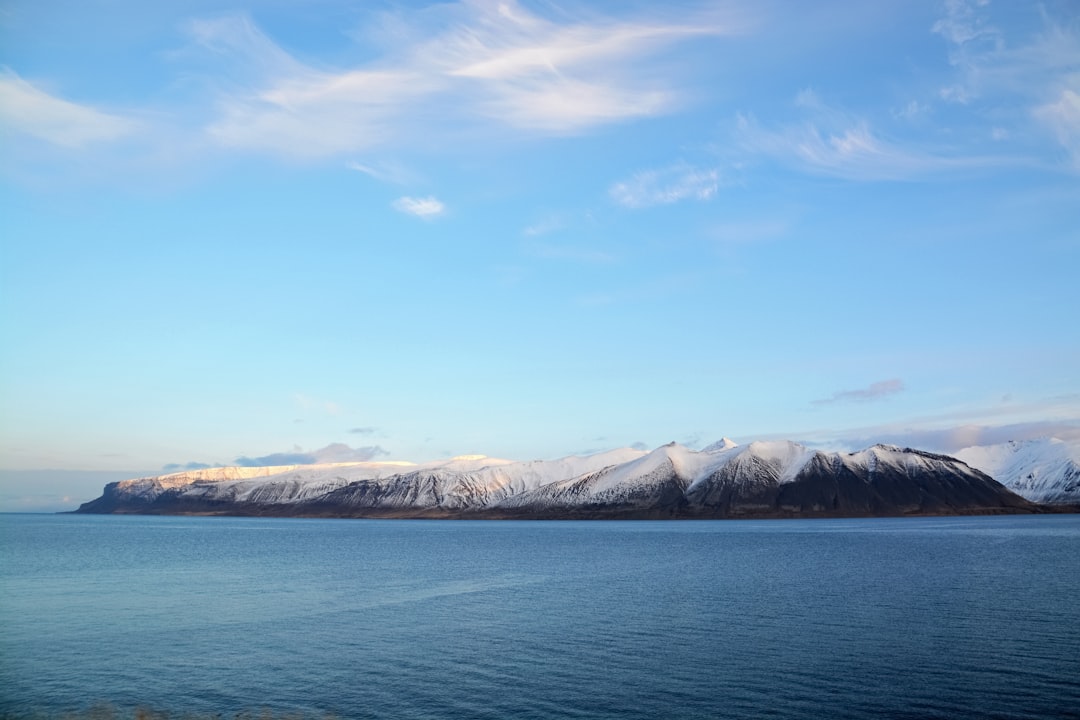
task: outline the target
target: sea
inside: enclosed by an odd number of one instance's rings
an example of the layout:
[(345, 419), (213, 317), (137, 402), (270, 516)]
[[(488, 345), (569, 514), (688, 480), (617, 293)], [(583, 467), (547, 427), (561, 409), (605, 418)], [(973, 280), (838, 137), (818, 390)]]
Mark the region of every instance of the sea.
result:
[(8, 514), (0, 517), (0, 718), (102, 717), (134, 717), (151, 712), (174, 717), (495, 718), (1080, 718), (1080, 515), (877, 519), (728, 521), (498, 521), (358, 520)]

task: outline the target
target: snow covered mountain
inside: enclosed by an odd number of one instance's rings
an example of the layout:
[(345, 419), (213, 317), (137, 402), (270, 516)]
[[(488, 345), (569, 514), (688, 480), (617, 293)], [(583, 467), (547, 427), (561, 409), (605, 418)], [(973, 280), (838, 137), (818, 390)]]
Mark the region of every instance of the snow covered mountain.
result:
[(1080, 445), (1067, 443), (1057, 438), (1043, 438), (1019, 442), (1014, 441), (993, 445), (968, 447), (956, 453), (956, 457), (969, 465), (993, 477), (1014, 492), (1034, 502), (1043, 503), (1071, 503), (1080, 504)]
[(824, 453), (790, 442), (755, 442), (741, 447), (726, 438), (697, 452), (672, 442), (651, 452), (625, 448), (588, 456), (574, 456), (552, 461), (515, 462), (479, 456), (465, 456), (428, 464), (372, 462), (257, 468), (217, 468), (107, 484), (103, 496), (80, 507), (79, 513), (182, 513), (362, 517), (521, 517), (526, 518), (613, 517), (759, 517), (951, 514), (1036, 511), (1036, 507), (981, 472), (949, 457), (880, 444), (856, 453)]

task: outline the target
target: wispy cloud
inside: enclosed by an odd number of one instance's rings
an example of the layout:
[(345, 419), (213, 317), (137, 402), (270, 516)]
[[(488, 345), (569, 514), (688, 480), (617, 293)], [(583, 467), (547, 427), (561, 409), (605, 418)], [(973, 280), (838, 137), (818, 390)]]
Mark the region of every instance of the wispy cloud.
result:
[(398, 199), (392, 203), (392, 207), (397, 211), (424, 219), (432, 219), (444, 213), (445, 207), (443, 203), (432, 196), (421, 198), (415, 198), (406, 196)]
[(628, 208), (642, 208), (651, 206), (675, 203), (685, 199), (707, 200), (715, 196), (719, 185), (719, 172), (714, 169), (700, 169), (683, 165), (677, 165), (672, 167), (635, 173), (631, 178), (614, 184), (609, 190), (609, 195), (615, 203)]
[[(679, 79), (686, 74), (656, 62), (662, 53), (691, 38), (738, 33), (746, 27), (744, 22), (715, 14), (678, 21), (545, 18), (513, 2), (464, 2), (442, 8), (450, 21), (426, 35), (419, 29), (403, 34), (407, 44), (363, 66), (330, 70), (306, 66), (281, 49), (245, 16), (193, 23), (190, 34), (198, 44), (245, 67), (239, 83), (221, 87), (218, 118), (206, 130), (223, 145), (308, 157), (360, 151), (404, 139), (416, 118), (439, 112), (446, 125), (485, 122), (530, 133), (553, 134), (576, 133), (601, 124), (671, 112), (683, 102)], [(409, 18), (402, 15), (398, 23), (409, 24)]]
[(905, 389), (904, 382), (898, 378), (875, 382), (864, 388), (849, 390), (836, 391), (830, 397), (812, 401), (816, 405), (820, 405), (855, 401), (860, 402), (876, 400), (897, 394)]
[(240, 456), (234, 461), (237, 466), (250, 467), (257, 467), (281, 465), (305, 465), (325, 463), (356, 462), (364, 462), (369, 461), (379, 456), (390, 454), (380, 446), (370, 446), (354, 448), (342, 443), (334, 443), (317, 450), (306, 452), (298, 449), (288, 452), (274, 453), (258, 457)]
[(987, 52), (991, 52), (1001, 44), (1001, 32), (989, 23), (981, 8), (988, 3), (984, 0), (946, 0), (944, 15), (932, 25), (931, 31), (943, 37), (949, 44), (949, 62), (960, 70), (961, 78), (955, 83), (940, 88), (939, 95), (943, 100), (967, 104), (979, 94), (979, 74), (977, 70), (980, 56)]
[[(940, 89), (939, 96), (947, 101), (964, 104), (979, 100), (984, 115), (991, 107), (999, 118), (1012, 116), (1022, 128), (1025, 111), (1035, 118), (1034, 134), (1047, 134), (1057, 140), (1065, 150), (1073, 169), (1080, 169), (1080, 38), (1080, 24), (1074, 21), (1058, 25), (1045, 10), (1040, 15), (1042, 26), (1040, 31), (1018, 38), (1009, 37), (1008, 27), (995, 27), (990, 18), (992, 7), (986, 0), (949, 0), (945, 4), (945, 15), (931, 28), (948, 42), (950, 63), (957, 69), (954, 81)], [(994, 139), (1003, 139), (1003, 128), (994, 127)]]
[[(366, 462), (390, 453), (378, 445), (353, 448), (345, 443), (333, 443), (317, 450), (305, 451), (299, 446), (294, 446), (290, 451), (278, 452), (256, 457), (239, 456), (231, 464), (242, 467), (261, 467), (295, 465), (309, 465), (325, 463)], [(163, 466), (162, 470), (169, 473), (185, 471), (193, 471), (215, 467), (222, 467), (222, 463), (212, 464), (196, 461), (184, 463), (170, 463)], [(365, 427), (357, 430), (373, 430)]]
[(753, 117), (738, 115), (736, 136), (741, 147), (752, 154), (769, 156), (809, 173), (859, 181), (890, 181), (905, 180), (1003, 162), (997, 159), (956, 157), (914, 150), (879, 137), (866, 119), (850, 118), (831, 112), (803, 122), (776, 129), (763, 128)]
[(988, 5), (988, 0), (946, 0), (944, 6), (945, 14), (932, 25), (932, 32), (939, 34), (955, 45), (962, 46), (983, 38), (997, 38), (1001, 33), (990, 24), (985, 16), (980, 13), (980, 8)]
[(932, 29), (948, 42), (950, 63), (957, 69), (954, 83), (941, 89), (940, 94), (944, 99), (966, 103), (979, 98), (989, 105), (999, 105), (1006, 99), (1030, 98), (1057, 94), (1062, 87), (1075, 87), (1077, 70), (1080, 65), (1080, 23), (1073, 22), (1057, 23), (1048, 12), (1038, 15), (1042, 28), (1025, 36), (1009, 32), (1008, 26), (995, 27), (989, 17), (994, 6), (989, 3), (959, 0), (946, 3), (946, 14)]
[(90, 144), (115, 141), (135, 132), (140, 125), (135, 120), (62, 99), (39, 89), (8, 68), (1, 68), (0, 73), (0, 124), (26, 135), (32, 136), (52, 144), (70, 148), (79, 148)]
[(470, 3), (468, 17), (456, 28), (433, 39), (415, 55), (422, 66), (442, 69), (449, 77), (469, 80), (464, 89), (474, 95), (476, 111), (518, 128), (557, 133), (574, 132), (596, 125), (628, 118), (661, 114), (676, 108), (680, 100), (673, 77), (659, 70), (654, 61), (659, 52), (682, 40), (698, 36), (732, 34), (743, 30), (743, 23), (732, 18), (702, 17), (676, 22), (639, 20), (618, 21), (595, 17), (561, 23), (538, 16), (514, 2)]
[(240, 15), (194, 21), (188, 26), (190, 36), (197, 45), (212, 53), (227, 75), (218, 79), (217, 119), (206, 126), (206, 133), (223, 146), (300, 157), (318, 157), (365, 150), (382, 144), (394, 135), (395, 120), (412, 108), (412, 101), (433, 90), (437, 80), (410, 70), (379, 67), (333, 71), (313, 68), (294, 58), (257, 27), (248, 16)]
[(981, 0), (947, 0), (942, 16), (926, 31), (943, 39), (949, 61), (935, 91), (908, 98), (907, 104), (886, 114), (869, 106), (856, 112), (832, 108), (811, 90), (799, 92), (794, 103), (802, 117), (782, 123), (760, 122), (747, 113), (737, 117), (736, 145), (749, 154), (770, 157), (802, 172), (857, 181), (925, 180), (997, 169), (1045, 166), (1055, 143), (1061, 146), (1072, 170), (1080, 166), (1080, 132), (1077, 128), (1075, 102), (1080, 93), (1080, 22), (1032, 7), (1026, 10), (1014, 5), (995, 15), (995, 5)]

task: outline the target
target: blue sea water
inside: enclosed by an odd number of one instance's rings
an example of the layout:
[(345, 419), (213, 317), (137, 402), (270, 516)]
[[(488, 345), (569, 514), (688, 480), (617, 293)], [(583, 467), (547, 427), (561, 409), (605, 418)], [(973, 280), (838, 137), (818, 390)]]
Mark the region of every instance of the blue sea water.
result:
[(1080, 716), (1080, 516), (748, 521), (529, 522), (332, 520), (42, 515), (0, 515), (0, 712), (14, 717), (80, 711), (104, 701), (122, 711), (142, 707), (174, 713), (223, 714), (257, 710), (350, 718), (1051, 718)]

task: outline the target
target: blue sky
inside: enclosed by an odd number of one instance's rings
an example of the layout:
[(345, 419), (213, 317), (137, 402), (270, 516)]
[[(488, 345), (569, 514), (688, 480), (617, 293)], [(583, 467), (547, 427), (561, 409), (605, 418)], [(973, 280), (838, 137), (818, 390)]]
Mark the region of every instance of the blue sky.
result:
[(1074, 1), (994, 2), (375, 3), (266, 1), (245, 3), (14, 2), (0, 5), (0, 211), (3, 344), (0, 469), (129, 471), (302, 458), (424, 460), (475, 452), (519, 459), (548, 458), (626, 445), (781, 437), (840, 447), (885, 440), (943, 450), (1011, 437), (1080, 435), (1080, 13)]

